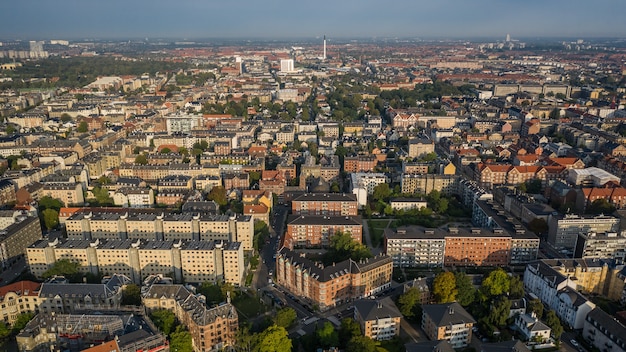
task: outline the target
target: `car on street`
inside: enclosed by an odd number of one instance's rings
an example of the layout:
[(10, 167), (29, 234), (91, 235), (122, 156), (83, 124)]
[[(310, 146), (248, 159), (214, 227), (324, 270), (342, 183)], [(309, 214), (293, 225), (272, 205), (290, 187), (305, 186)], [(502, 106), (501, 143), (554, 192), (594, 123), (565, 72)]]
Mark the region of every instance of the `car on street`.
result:
[(572, 346), (577, 347), (579, 347), (579, 343), (574, 339), (572, 339), (571, 341), (570, 339), (570, 344), (571, 342)]

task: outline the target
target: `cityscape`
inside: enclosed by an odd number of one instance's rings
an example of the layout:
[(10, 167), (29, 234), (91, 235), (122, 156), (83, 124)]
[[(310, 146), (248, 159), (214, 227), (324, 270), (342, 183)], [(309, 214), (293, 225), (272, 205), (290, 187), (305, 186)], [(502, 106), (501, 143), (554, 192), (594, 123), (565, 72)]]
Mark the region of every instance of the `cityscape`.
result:
[(0, 45), (0, 346), (3, 351), (177, 352), (362, 352), (626, 351), (626, 40), (605, 35), (555, 38), (503, 33), (488, 37), (456, 39), (385, 35), (353, 38), (317, 33), (302, 39), (179, 38), (83, 39), (72, 37), (8, 39), (5, 32)]

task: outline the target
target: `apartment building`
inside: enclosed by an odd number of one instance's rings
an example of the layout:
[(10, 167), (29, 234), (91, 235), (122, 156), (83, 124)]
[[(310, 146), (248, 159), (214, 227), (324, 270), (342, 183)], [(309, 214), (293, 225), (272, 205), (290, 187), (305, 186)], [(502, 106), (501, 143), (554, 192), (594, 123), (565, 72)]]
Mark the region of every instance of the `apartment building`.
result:
[(146, 188), (134, 187), (124, 187), (117, 189), (113, 196), (114, 204), (120, 206), (127, 206), (133, 208), (147, 208), (152, 207), (155, 203), (155, 199), (154, 192), (151, 188), (145, 187)]
[(377, 160), (374, 155), (368, 154), (369, 155), (346, 156), (344, 159), (344, 172), (370, 172), (374, 170), (377, 165)]
[(431, 267), (454, 266), (502, 266), (512, 264), (527, 263), (536, 260), (539, 246), (539, 239), (533, 235), (512, 233), (500, 228), (491, 230), (484, 228), (459, 228), (439, 229), (426, 228), (419, 226), (397, 228), (396, 230), (386, 229), (384, 233), (384, 252), (393, 259), (394, 267)]
[(428, 204), (426, 200), (421, 198), (395, 198), (390, 200), (389, 205), (395, 210), (401, 210), (406, 211), (416, 209), (427, 208)]
[(447, 340), (454, 349), (466, 347), (470, 344), (472, 337), (472, 329), (476, 321), (460, 304), (454, 302), (443, 304), (429, 304), (423, 305), (422, 328), (430, 340), (436, 341)]
[(405, 174), (402, 175), (401, 184), (402, 193), (413, 194), (422, 194), (426, 195), (435, 190), (445, 194), (456, 194), (460, 177), (456, 175), (421, 174)]
[(419, 139), (418, 138), (409, 140), (408, 147), (408, 157), (413, 158), (421, 157), (425, 155), (430, 153), (434, 153), (435, 149), (435, 146), (433, 141), (427, 138)]
[(563, 216), (552, 216), (549, 223), (549, 228), (547, 240), (549, 244), (558, 249), (574, 250), (579, 233), (587, 233), (591, 232), (600, 233), (605, 233), (618, 232), (620, 229), (620, 219), (607, 215), (587, 216), (583, 216), (571, 214), (567, 214)]
[(320, 307), (320, 309), (325, 310), (346, 301), (370, 296), (383, 291), (390, 287), (393, 266), (391, 258), (387, 256), (378, 256), (357, 262), (350, 259), (330, 266), (325, 266), (308, 259), (303, 255), (284, 247), (279, 252), (276, 261), (276, 272), (277, 282), (286, 289), (296, 295), (304, 297)]
[(238, 315), (234, 306), (228, 301), (217, 306), (209, 308), (201, 297), (195, 295), (182, 285), (175, 285), (153, 284), (142, 296), (142, 302), (148, 312), (160, 309), (166, 309), (173, 312), (181, 323), (187, 327), (192, 337), (192, 344), (195, 352), (205, 352), (221, 350), (234, 345), (238, 328)]
[(8, 268), (16, 262), (26, 254), (26, 248), (38, 240), (42, 239), (42, 234), (41, 225), (38, 217), (31, 217), (17, 216), (13, 224), (7, 226), (4, 230), (0, 230), (0, 263), (3, 268)]
[(573, 258), (592, 259), (592, 258), (603, 259), (611, 259), (620, 262), (624, 262), (626, 259), (626, 235), (616, 232), (603, 233), (589, 232), (587, 233), (579, 233), (574, 252)]
[(232, 216), (203, 213), (176, 213), (155, 209), (106, 208), (98, 210), (85, 208), (70, 215), (65, 221), (68, 239), (75, 240), (81, 239), (92, 240), (98, 239), (121, 240), (131, 239), (160, 240), (175, 240), (222, 241), (241, 242), (244, 251), (251, 251), (254, 231), (254, 224), (251, 216), (243, 215)]
[(317, 248), (329, 246), (331, 237), (337, 233), (346, 233), (350, 234), (353, 240), (359, 243), (362, 243), (362, 220), (360, 216), (329, 216), (307, 215), (302, 215), (291, 218), (288, 222), (283, 244), (291, 249), (296, 248)]
[(291, 203), (292, 207), (292, 213), (299, 215), (318, 215), (341, 216), (354, 216), (358, 215), (358, 206), (356, 196), (352, 194), (326, 193), (305, 193), (293, 199)]
[(624, 338), (626, 335), (626, 326), (616, 319), (599, 308), (594, 308), (586, 317), (583, 325), (582, 334), (584, 339), (592, 346), (601, 351), (609, 351), (622, 352), (626, 351), (626, 342)]
[(554, 310), (559, 318), (573, 329), (579, 329), (583, 327), (585, 316), (596, 306), (577, 291), (600, 294), (612, 299), (620, 299), (624, 286), (624, 277), (618, 273), (621, 269), (615, 269), (614, 263), (605, 261), (554, 259), (552, 260), (542, 260), (528, 265), (523, 277), (524, 285), (526, 292), (531, 293), (539, 298), (548, 309)]
[(362, 299), (358, 300), (353, 303), (354, 307), (354, 320), (360, 324), (363, 335), (377, 341), (392, 339), (400, 334), (400, 327), (402, 315), (392, 300), (388, 297), (380, 300)]
[(38, 304), (39, 289), (42, 284), (30, 281), (21, 281), (0, 287), (0, 316), (5, 324), (12, 326), (19, 315), (26, 313), (32, 313), (36, 311)]
[(79, 205), (83, 205), (85, 202), (82, 184), (80, 183), (66, 184), (68, 183), (45, 183), (42, 192), (42, 196), (49, 196), (53, 198), (58, 199), (63, 202), (66, 206)]
[(215, 282), (226, 282), (240, 286), (244, 277), (244, 255), (242, 245), (237, 242), (216, 241), (128, 240), (103, 240), (97, 239), (93, 241), (85, 240), (75, 240), (55, 241), (39, 240), (27, 248), (27, 262), (32, 274), (39, 277), (57, 261), (61, 259), (67, 259), (80, 265), (81, 273), (106, 274), (118, 273), (128, 276), (134, 283), (140, 283), (143, 278), (151, 275), (168, 274), (177, 282), (188, 282), (201, 283), (206, 281)]

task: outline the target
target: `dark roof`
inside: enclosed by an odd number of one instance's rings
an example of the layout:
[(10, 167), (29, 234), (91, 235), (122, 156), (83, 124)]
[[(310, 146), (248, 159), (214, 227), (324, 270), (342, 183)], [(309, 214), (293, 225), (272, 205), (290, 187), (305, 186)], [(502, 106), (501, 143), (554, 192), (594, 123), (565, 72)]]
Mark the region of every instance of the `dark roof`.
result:
[(362, 220), (360, 216), (325, 216), (303, 215), (299, 215), (291, 218), (288, 223), (290, 225), (343, 225), (362, 226)]
[(293, 201), (351, 201), (356, 202), (356, 196), (352, 194), (346, 193), (305, 193), (293, 199)]
[(521, 341), (516, 340), (507, 341), (494, 343), (488, 343), (482, 344), (482, 352), (531, 352)]
[(363, 320), (367, 321), (374, 320), (381, 318), (390, 318), (403, 317), (396, 306), (393, 302), (390, 297), (386, 297), (380, 300), (363, 299), (355, 301), (354, 304), (355, 309), (359, 314)]
[(453, 302), (454, 303), (423, 305), (423, 311), (434, 321), (437, 326), (443, 326), (452, 324), (469, 323), (477, 323), (474, 319), (460, 304)]
[(442, 340), (440, 341), (427, 341), (416, 343), (409, 343), (405, 345), (406, 352), (455, 352), (455, 351), (447, 340)]

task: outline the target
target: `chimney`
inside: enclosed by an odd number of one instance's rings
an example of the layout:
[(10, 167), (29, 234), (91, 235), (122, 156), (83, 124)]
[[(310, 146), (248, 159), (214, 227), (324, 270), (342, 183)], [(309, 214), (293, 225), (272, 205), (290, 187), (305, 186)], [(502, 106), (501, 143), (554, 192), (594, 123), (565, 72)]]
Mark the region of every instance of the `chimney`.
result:
[(454, 309), (451, 305), (449, 308), (449, 314), (452, 315), (454, 314)]

